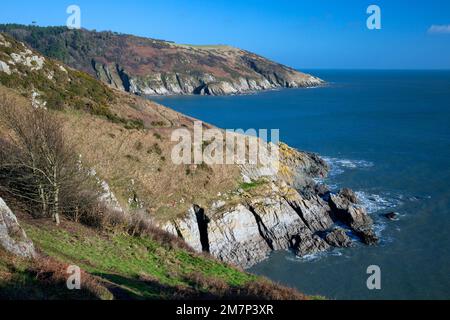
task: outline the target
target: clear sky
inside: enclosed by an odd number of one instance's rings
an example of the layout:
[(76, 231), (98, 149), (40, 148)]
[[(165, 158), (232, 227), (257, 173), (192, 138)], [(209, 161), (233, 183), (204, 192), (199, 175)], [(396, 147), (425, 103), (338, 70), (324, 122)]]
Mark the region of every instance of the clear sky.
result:
[[(232, 0), (91, 0), (16, 0), (2, 2), (0, 6), (0, 23), (18, 23), (29, 24), (34, 20), (40, 25), (65, 25), (67, 17), (66, 8), (73, 4), (80, 6), (82, 27), (89, 29), (109, 30), (192, 44), (227, 44), (246, 49), (291, 66), (300, 68), (427, 69), (450, 69), (450, 0), (269, 0), (242, 0), (238, 1)], [(366, 10), (370, 4), (377, 4), (381, 9), (382, 30), (369, 30), (366, 26), (367, 15)]]

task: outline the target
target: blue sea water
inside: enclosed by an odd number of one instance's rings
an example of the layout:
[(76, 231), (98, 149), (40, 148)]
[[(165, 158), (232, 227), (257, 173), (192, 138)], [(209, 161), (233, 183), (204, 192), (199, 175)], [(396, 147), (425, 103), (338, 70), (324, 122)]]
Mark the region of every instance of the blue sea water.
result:
[[(356, 190), (375, 221), (377, 230), (382, 239), (380, 245), (373, 247), (359, 245), (350, 249), (337, 249), (328, 253), (299, 259), (289, 252), (276, 252), (267, 260), (249, 270), (310, 294), (319, 294), (331, 299), (450, 299), (450, 71), (332, 71), (318, 70), (310, 72), (329, 82), (325, 87), (309, 89), (291, 89), (267, 92), (250, 95), (221, 97), (167, 97), (153, 99), (178, 111), (226, 129), (279, 128), (281, 140), (302, 150), (317, 152), (329, 161), (333, 169), (326, 182), (335, 189), (346, 186)], [(378, 265), (381, 269), (381, 290), (369, 290), (365, 282), (369, 276), (366, 272), (369, 265)], [(399, 221), (389, 222), (380, 214), (394, 210), (401, 214)]]

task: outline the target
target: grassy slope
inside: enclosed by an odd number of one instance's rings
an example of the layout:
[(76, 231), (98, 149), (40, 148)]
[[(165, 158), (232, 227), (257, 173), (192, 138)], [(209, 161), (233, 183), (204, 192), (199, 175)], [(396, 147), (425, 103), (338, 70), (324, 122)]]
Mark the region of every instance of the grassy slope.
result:
[[(72, 225), (69, 231), (56, 229), (49, 226), (43, 227), (29, 224), (25, 226), (30, 237), (43, 252), (64, 262), (77, 265), (88, 272), (101, 278), (123, 290), (122, 294), (126, 294), (134, 298), (171, 298), (175, 292), (179, 293), (193, 288), (189, 282), (190, 276), (194, 273), (199, 273), (206, 277), (220, 279), (233, 286), (245, 285), (247, 282), (255, 280), (254, 276), (239, 271), (214, 260), (205, 258), (180, 249), (165, 248), (158, 243), (147, 239), (135, 238), (125, 234), (109, 235), (97, 235), (87, 228)], [(205, 288), (195, 288), (201, 291)]]
[[(124, 234), (102, 232), (67, 221), (63, 221), (62, 226), (57, 228), (48, 220), (33, 220), (22, 214), (20, 219), (29, 236), (34, 242), (41, 256), (37, 261), (26, 261), (0, 251), (0, 299), (194, 299), (216, 299), (220, 298), (239, 299), (309, 299), (294, 290), (279, 286), (269, 281), (220, 262), (210, 257), (145, 238), (134, 237)], [(81, 291), (71, 291), (66, 289), (65, 282), (67, 275), (65, 271), (68, 265), (77, 265), (83, 270)]]

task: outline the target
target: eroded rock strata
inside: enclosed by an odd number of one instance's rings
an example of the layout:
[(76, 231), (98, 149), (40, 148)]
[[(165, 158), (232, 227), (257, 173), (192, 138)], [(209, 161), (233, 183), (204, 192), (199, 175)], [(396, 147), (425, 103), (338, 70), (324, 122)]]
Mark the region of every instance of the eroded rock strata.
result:
[[(330, 194), (325, 187), (315, 182), (315, 178), (325, 176), (328, 171), (328, 165), (316, 155), (297, 151), (282, 144), (282, 169), (276, 174), (266, 174), (257, 168), (250, 166), (242, 166), (242, 173), (252, 181), (260, 181), (260, 186), (254, 190), (242, 191), (237, 197), (227, 201), (221, 200), (208, 208), (192, 207), (184, 217), (165, 223), (164, 229), (182, 238), (197, 251), (206, 251), (220, 259), (247, 268), (265, 259), (272, 251), (291, 249), (295, 254), (302, 256), (328, 250), (334, 247), (348, 247), (352, 245), (352, 239), (346, 234), (351, 232), (360, 237), (361, 242), (372, 245), (379, 241), (373, 231), (373, 222), (363, 207), (359, 205), (355, 194), (347, 188), (336, 194)], [(289, 179), (285, 178), (287, 168), (290, 173)], [(336, 227), (344, 225), (344, 229)]]

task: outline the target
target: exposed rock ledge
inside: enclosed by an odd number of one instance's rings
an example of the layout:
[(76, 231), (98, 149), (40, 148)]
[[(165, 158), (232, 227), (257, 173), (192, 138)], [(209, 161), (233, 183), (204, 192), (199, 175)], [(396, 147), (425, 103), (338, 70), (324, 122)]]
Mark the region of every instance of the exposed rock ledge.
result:
[[(241, 192), (239, 200), (232, 203), (220, 200), (210, 208), (202, 208), (193, 205), (184, 218), (166, 223), (163, 228), (173, 234), (180, 236), (197, 251), (206, 251), (220, 259), (247, 268), (265, 259), (272, 251), (290, 249), (300, 256), (327, 250), (333, 247), (347, 247), (351, 245), (351, 240), (346, 233), (352, 233), (359, 237), (363, 243), (372, 245), (378, 242), (372, 228), (372, 221), (364, 209), (357, 204), (357, 198), (351, 190), (345, 189), (338, 194), (331, 194), (323, 187), (314, 182), (313, 177), (322, 176), (329, 170), (326, 163), (316, 155), (296, 151), (284, 145), (282, 145), (282, 163), (292, 171), (293, 175), (290, 180), (283, 178), (283, 174), (263, 176), (256, 168), (249, 166), (241, 168), (247, 177), (253, 173), (252, 180), (262, 179), (266, 182), (254, 192)], [(347, 229), (336, 229), (336, 224), (343, 226)]]
[(103, 64), (93, 60), (93, 66), (97, 78), (101, 80), (114, 88), (131, 93), (150, 96), (155, 95), (210, 95), (214, 96), (223, 95), (234, 95), (281, 88), (296, 88), (315, 87), (324, 84), (324, 81), (316, 77), (298, 72), (284, 67), (279, 67), (282, 71), (279, 73), (274, 72), (268, 73), (263, 72), (261, 73), (254, 72), (251, 76), (246, 77), (242, 76), (234, 78), (220, 79), (209, 73), (193, 73), (159, 72), (151, 74), (147, 76), (136, 76), (126, 71), (126, 69), (118, 64)]
[(3, 200), (4, 199), (0, 198), (0, 247), (9, 252), (22, 257), (27, 258), (32, 258), (36, 255), (33, 243), (27, 236), (24, 231), (20, 226), (15, 215), (13, 213)]

